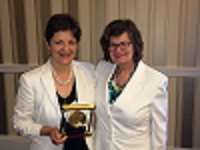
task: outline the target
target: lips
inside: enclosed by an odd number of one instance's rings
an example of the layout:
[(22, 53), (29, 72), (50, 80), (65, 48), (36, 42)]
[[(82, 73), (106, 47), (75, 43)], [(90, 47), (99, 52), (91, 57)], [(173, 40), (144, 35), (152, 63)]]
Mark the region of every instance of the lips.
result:
[(126, 56), (126, 53), (122, 54), (117, 53), (119, 54), (114, 54), (115, 59), (116, 58), (120, 58)]
[(62, 57), (68, 57), (72, 54), (70, 53), (60, 53), (58, 54)]

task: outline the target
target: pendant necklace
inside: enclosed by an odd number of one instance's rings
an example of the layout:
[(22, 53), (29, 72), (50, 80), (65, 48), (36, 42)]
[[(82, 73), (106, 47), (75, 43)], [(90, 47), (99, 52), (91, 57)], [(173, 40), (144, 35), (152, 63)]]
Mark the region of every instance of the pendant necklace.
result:
[(73, 76), (72, 67), (71, 65), (70, 70), (70, 71), (68, 79), (66, 81), (62, 81), (56, 72), (53, 68), (52, 66), (52, 70), (53, 76), (54, 76), (57, 83), (62, 86), (69, 84), (69, 83), (71, 80)]

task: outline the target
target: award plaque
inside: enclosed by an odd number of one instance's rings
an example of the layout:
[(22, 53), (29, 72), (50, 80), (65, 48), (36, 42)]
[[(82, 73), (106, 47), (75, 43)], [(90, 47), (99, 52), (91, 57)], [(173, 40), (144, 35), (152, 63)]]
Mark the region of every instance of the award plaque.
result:
[(66, 135), (70, 138), (71, 138), (90, 137), (92, 134), (92, 124), (94, 115), (94, 111), (95, 107), (94, 104), (66, 104), (62, 105), (62, 118), (60, 128), (60, 132), (65, 135)]

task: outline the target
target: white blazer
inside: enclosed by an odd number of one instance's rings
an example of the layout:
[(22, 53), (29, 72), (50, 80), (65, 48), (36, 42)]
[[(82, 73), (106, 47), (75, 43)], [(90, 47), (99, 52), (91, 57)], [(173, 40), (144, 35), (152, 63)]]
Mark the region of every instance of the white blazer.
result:
[(161, 73), (151, 68), (145, 64), (141, 60), (139, 63), (137, 68), (135, 72), (123, 91), (119, 96), (114, 104), (109, 104), (109, 99), (108, 82), (116, 66), (110, 63), (101, 61), (98, 65), (96, 71), (97, 80), (96, 97), (96, 117), (97, 115), (96, 124), (96, 150), (165, 150), (166, 146), (167, 136), (168, 106), (168, 91), (167, 93), (168, 78)]
[[(61, 117), (61, 113), (57, 96), (56, 95), (56, 89), (54, 83), (53, 77), (52, 77), (50, 61), (47, 62), (47, 63), (37, 68), (23, 74), (20, 78), (20, 84), (16, 98), (16, 103), (14, 108), (14, 112), (13, 121), (15, 130), (21, 134), (30, 138), (31, 140), (30, 150), (61, 150), (64, 144), (56, 145), (52, 144), (49, 136), (40, 136), (40, 130), (42, 126), (46, 126), (59, 127)], [(77, 95), (78, 99), (78, 103), (93, 103), (94, 89), (94, 81), (93, 68), (92, 64), (75, 61), (72, 61), (73, 69), (76, 80)], [(89, 144), (90, 146), (91, 142), (87, 139)]]

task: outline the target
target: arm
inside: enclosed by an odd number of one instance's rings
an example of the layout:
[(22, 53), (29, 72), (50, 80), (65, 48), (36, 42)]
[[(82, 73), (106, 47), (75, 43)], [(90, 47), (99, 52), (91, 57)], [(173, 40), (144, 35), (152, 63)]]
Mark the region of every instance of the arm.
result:
[(34, 95), (31, 83), (26, 78), (23, 74), (20, 78), (19, 82), (20, 84), (18, 90), (18, 92), (16, 98), (16, 103), (14, 109), (14, 113), (13, 120), (14, 128), (19, 134), (27, 136), (40, 135), (40, 130), (42, 127), (42, 125), (35, 123), (33, 118), (34, 114)]
[(40, 131), (40, 135), (45, 136), (50, 136), (51, 140), (54, 144), (60, 144), (64, 142), (67, 138), (67, 136), (64, 136), (60, 133), (58, 128), (46, 126), (43, 126)]
[(166, 148), (167, 136), (167, 132), (168, 114), (168, 94), (167, 90), (168, 80), (167, 78), (164, 78), (157, 88), (157, 93), (156, 93), (154, 101), (152, 105), (152, 111), (151, 130), (151, 150), (165, 150)]
[(35, 104), (35, 99), (33, 87), (32, 83), (35, 82), (30, 80), (26, 75), (22, 75), (22, 76), (19, 81), (21, 83), (20, 84), (16, 98), (16, 103), (14, 109), (14, 114), (13, 119), (14, 127), (17, 132), (22, 135), (31, 137), (32, 136), (50, 136), (51, 139), (53, 143), (57, 144), (61, 143), (66, 140), (66, 137), (62, 137), (62, 136), (57, 128), (48, 126), (44, 126), (40, 124), (35, 122), (34, 115), (34, 114), (38, 111), (33, 109), (35, 109), (34, 102)]

